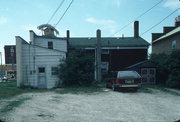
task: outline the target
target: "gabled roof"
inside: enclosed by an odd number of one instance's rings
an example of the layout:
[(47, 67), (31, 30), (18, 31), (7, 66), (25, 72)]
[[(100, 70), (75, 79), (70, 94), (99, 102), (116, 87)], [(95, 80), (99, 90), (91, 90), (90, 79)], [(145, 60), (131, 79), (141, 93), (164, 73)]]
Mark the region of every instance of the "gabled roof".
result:
[[(122, 47), (148, 47), (150, 44), (142, 38), (140, 37), (136, 38), (132, 37), (123, 37), (119, 38), (113, 37), (102, 37), (101, 40), (101, 46), (108, 47), (112, 47), (116, 46), (117, 48), (117, 46)], [(75, 38), (73, 37), (69, 39), (69, 45), (72, 47), (95, 47), (96, 45), (96, 39), (95, 37), (91, 38), (77, 38), (79, 37)]]
[(146, 61), (142, 61), (127, 67), (124, 69), (130, 69), (138, 67), (142, 68), (140, 67), (146, 68), (144, 67), (149, 68), (155, 68), (156, 66), (156, 64), (150, 60), (144, 60)]
[(171, 36), (178, 33), (179, 31), (180, 33), (180, 26), (174, 29), (168, 33), (167, 33), (159, 38), (153, 41), (152, 43), (154, 43), (158, 41)]

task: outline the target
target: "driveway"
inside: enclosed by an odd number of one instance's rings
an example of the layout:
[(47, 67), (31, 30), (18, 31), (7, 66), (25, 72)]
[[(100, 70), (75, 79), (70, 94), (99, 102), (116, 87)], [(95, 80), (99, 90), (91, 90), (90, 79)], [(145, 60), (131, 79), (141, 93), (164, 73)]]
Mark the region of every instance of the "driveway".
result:
[[(165, 92), (155, 89), (151, 89), (150, 93), (141, 92), (133, 93), (128, 93), (114, 92), (110, 90), (105, 89), (105, 92), (90, 95), (86, 94), (58, 94), (53, 92), (41, 93), (32, 93), (24, 94), (17, 97), (20, 98), (27, 97), (31, 98), (12, 111), (9, 112), (5, 115), (0, 117), (1, 120), (5, 120), (11, 122), (45, 122), (43, 121), (50, 122), (86, 122), (84, 121), (93, 122), (121, 122), (119, 121), (126, 122), (172, 122), (176, 120), (180, 119), (180, 95), (171, 94), (170, 92)], [(3, 107), (1, 104), (0, 109)]]

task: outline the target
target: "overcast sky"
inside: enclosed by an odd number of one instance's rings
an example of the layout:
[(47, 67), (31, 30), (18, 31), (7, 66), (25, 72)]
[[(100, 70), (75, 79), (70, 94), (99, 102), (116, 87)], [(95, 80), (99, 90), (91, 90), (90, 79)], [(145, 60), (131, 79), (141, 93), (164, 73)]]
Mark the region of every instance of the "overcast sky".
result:
[[(65, 37), (66, 30), (70, 30), (71, 36), (76, 37), (90, 37), (95, 36), (96, 29), (101, 29), (102, 33), (102, 36), (106, 37), (115, 36), (121, 36), (123, 33), (125, 37), (133, 36), (133, 25), (131, 24), (123, 30), (114, 35), (114, 33), (124, 26), (132, 21), (147, 10), (162, 0), (74, 0), (71, 7), (60, 22), (55, 28), (60, 31), (60, 37)], [(37, 30), (37, 26), (43, 24), (47, 23), (53, 13), (61, 2), (63, 0), (0, 0), (0, 50), (3, 54), (3, 64), (4, 62), (4, 45), (15, 45), (15, 36), (20, 36), (29, 42), (29, 30), (35, 30), (36, 34), (40, 34), (40, 30)], [(141, 34), (160, 21), (180, 6), (179, 0), (164, 0), (150, 11), (140, 18), (138, 19), (140, 22), (140, 34)], [(180, 14), (180, 10), (169, 17), (163, 22), (147, 33), (141, 36), (151, 44), (151, 33), (162, 32), (163, 26), (174, 26), (174, 18)], [(49, 24), (55, 25), (59, 19), (71, 1), (72, 0), (66, 0), (55, 16)]]

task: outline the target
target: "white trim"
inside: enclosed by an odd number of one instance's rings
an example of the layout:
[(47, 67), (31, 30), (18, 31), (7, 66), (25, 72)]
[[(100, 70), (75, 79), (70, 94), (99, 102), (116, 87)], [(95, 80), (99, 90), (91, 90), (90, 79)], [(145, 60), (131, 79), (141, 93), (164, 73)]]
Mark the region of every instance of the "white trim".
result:
[(120, 87), (139, 87), (139, 85), (123, 85)]
[[(122, 47), (116, 46), (118, 47), (103, 47), (100, 49), (148, 49), (148, 47)], [(92, 47), (88, 47), (84, 49), (88, 50), (94, 50), (96, 48)]]

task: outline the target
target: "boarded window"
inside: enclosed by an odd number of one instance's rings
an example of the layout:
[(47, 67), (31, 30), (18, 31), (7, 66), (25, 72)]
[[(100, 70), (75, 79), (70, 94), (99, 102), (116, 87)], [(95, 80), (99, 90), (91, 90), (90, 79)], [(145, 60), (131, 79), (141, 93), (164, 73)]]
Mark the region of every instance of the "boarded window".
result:
[(39, 73), (45, 73), (45, 68), (43, 67), (39, 67), (38, 71), (39, 69)]
[(53, 42), (48, 42), (48, 49), (53, 49)]
[(51, 70), (51, 74), (53, 75), (57, 75), (58, 73), (58, 68), (56, 67), (52, 67)]

